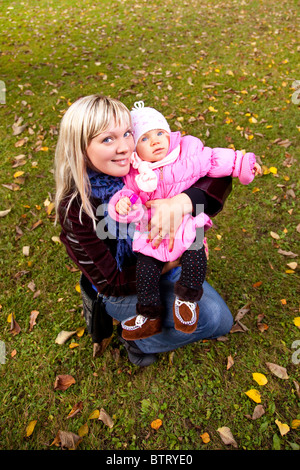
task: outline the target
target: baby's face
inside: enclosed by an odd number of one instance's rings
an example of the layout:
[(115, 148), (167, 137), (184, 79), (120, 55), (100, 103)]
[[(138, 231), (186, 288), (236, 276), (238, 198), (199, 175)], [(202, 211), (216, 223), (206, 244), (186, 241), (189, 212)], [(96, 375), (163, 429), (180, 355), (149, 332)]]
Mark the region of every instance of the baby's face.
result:
[(150, 162), (156, 162), (161, 160), (167, 155), (169, 147), (170, 141), (170, 136), (168, 132), (164, 130), (159, 129), (155, 129), (147, 132), (140, 137), (136, 146), (136, 151), (138, 155), (142, 160)]

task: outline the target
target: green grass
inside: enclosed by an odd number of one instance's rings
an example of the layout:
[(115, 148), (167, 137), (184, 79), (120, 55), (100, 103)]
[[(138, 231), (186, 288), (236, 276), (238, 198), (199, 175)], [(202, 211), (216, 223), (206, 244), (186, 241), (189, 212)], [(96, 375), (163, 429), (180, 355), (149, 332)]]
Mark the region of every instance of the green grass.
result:
[[(299, 429), (291, 429), (292, 420), (299, 419), (299, 365), (292, 361), (293, 345), (300, 337), (294, 318), (299, 316), (299, 268), (287, 274), (287, 263), (298, 260), (279, 254), (279, 249), (299, 254), (299, 107), (295, 102), (293, 83), (300, 77), (297, 38), (297, 1), (221, 1), (161, 2), (66, 0), (10, 2), (3, 0), (1, 12), (1, 77), (6, 87), (6, 103), (0, 105), (0, 211), (11, 209), (8, 215), (0, 219), (0, 339), (6, 346), (6, 361), (1, 365), (0, 449), (58, 450), (52, 443), (59, 430), (76, 433), (87, 422), (90, 429), (77, 448), (110, 450), (199, 450), (232, 449), (222, 442), (217, 428), (229, 426), (240, 450), (300, 449)], [(277, 173), (264, 174), (246, 188), (235, 181), (233, 191), (209, 235), (210, 257), (208, 279), (226, 300), (234, 316), (249, 300), (252, 307), (242, 320), (248, 331), (229, 334), (226, 341), (210, 341), (194, 344), (169, 354), (162, 354), (156, 364), (141, 370), (128, 362), (125, 350), (118, 342), (116, 335), (102, 357), (93, 359), (91, 341), (87, 333), (59, 346), (54, 341), (60, 330), (72, 331), (84, 325), (80, 296), (75, 287), (79, 278), (61, 245), (51, 240), (59, 234), (59, 227), (53, 225), (53, 213), (47, 215), (44, 203), (54, 197), (53, 161), (59, 123), (63, 113), (77, 97), (96, 92), (119, 98), (130, 108), (137, 99), (157, 107), (167, 116), (172, 128), (200, 137), (208, 147), (233, 147), (256, 152), (265, 168), (276, 167)], [(244, 394), (251, 388), (260, 390), (265, 414), (257, 420), (249, 420), (256, 404)], [(71, 374), (77, 382), (64, 392), (54, 390), (55, 377), (60, 374)], [(113, 429), (89, 417), (94, 410), (104, 408), (114, 421)], [(280, 379), (269, 371), (265, 362), (273, 362), (287, 369), (289, 380)], [(18, 116), (28, 126), (21, 135), (14, 136), (11, 127)], [(13, 312), (22, 332), (13, 336), (7, 318)], [(266, 375), (268, 383), (261, 387), (251, 377), (255, 371)], [(73, 406), (82, 400), (84, 409), (73, 418), (66, 419)], [(288, 424), (291, 430), (282, 437), (275, 420)], [(261, 314), (269, 328), (261, 333), (256, 325)], [(31, 420), (38, 420), (33, 433), (26, 438), (26, 428)], [(35, 326), (30, 331), (30, 313), (39, 310)], [(163, 424), (157, 431), (151, 428), (151, 422), (159, 417)], [(15, 157), (24, 154), (24, 165), (14, 168)], [(199, 435), (209, 432), (210, 442), (205, 445)], [(227, 357), (234, 357), (234, 365), (227, 370)], [(19, 182), (13, 175), (19, 170), (24, 172)], [(30, 246), (29, 257), (23, 255), (23, 246)], [(18, 191), (3, 186), (18, 183)], [(69, 349), (72, 340), (80, 343), (77, 348)], [(32, 280), (36, 284), (34, 293), (28, 286)], [(279, 235), (278, 241), (270, 236), (271, 231)], [(25, 138), (20, 147), (15, 144)]]

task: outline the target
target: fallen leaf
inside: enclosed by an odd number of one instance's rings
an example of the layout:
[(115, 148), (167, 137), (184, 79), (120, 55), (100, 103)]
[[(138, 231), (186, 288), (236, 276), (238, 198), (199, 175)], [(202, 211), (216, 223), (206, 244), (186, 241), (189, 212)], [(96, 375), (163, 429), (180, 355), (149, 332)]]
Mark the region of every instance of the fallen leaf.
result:
[(152, 428), (156, 430), (158, 430), (161, 426), (162, 424), (162, 420), (161, 419), (157, 419), (151, 422), (151, 428)]
[(236, 442), (233, 436), (229, 427), (223, 426), (225, 427), (218, 428), (217, 430), (219, 433), (222, 440), (225, 445), (234, 445), (232, 446), (236, 448), (238, 447)]
[(12, 209), (8, 209), (6, 210), (0, 211), (0, 217), (5, 217), (11, 210)]
[(80, 443), (82, 441), (82, 437), (70, 432), (61, 431), (59, 430), (54, 440), (50, 446), (54, 445), (59, 446), (60, 444), (62, 448), (72, 449), (76, 449), (76, 448)]
[(265, 385), (268, 381), (265, 375), (260, 373), (253, 373), (252, 375), (254, 380), (260, 385)]
[(113, 428), (114, 424), (113, 420), (112, 419), (106, 411), (102, 408), (101, 407), (99, 417), (98, 419), (102, 421), (106, 425), (110, 428)]
[(293, 429), (297, 429), (300, 425), (300, 419), (294, 419), (293, 421), (292, 419), (291, 428)]
[(57, 344), (63, 344), (71, 337), (77, 332), (75, 331), (66, 331), (62, 330), (57, 336), (55, 342)]
[(276, 418), (275, 422), (277, 425), (279, 429), (280, 433), (282, 436), (286, 434), (290, 431), (290, 427), (286, 424), (282, 423), (278, 420)]
[(55, 380), (54, 387), (55, 390), (59, 390), (64, 391), (69, 388), (72, 384), (76, 383), (75, 379), (70, 375), (58, 375)]
[(88, 419), (99, 419), (100, 413), (101, 412), (97, 409), (98, 410), (94, 410), (89, 416)]
[(297, 262), (290, 262), (292, 263), (287, 263), (287, 267), (288, 266), (293, 270), (295, 270), (297, 267)]
[(231, 355), (229, 355), (227, 359), (227, 365), (226, 367), (228, 371), (233, 365), (234, 363), (234, 361)]
[(287, 256), (293, 258), (298, 257), (298, 254), (296, 254), (290, 251), (286, 251), (281, 249), (278, 249), (278, 253), (284, 255), (282, 256)]
[(272, 231), (270, 233), (271, 237), (278, 240), (279, 238), (280, 240), (280, 236), (276, 233)]
[(269, 369), (273, 374), (282, 379), (287, 379), (289, 378), (286, 368), (285, 368), (274, 363), (266, 362), (266, 364)]
[(251, 389), (244, 393), (248, 396), (248, 397), (254, 401), (254, 402), (259, 403), (261, 402), (261, 396), (259, 391), (255, 389)]
[(37, 420), (32, 420), (32, 422), (31, 420), (26, 428), (26, 437), (28, 437), (33, 433), (35, 426), (37, 422)]
[(22, 251), (23, 255), (25, 256), (29, 256), (30, 248), (29, 246), (23, 246)]
[(30, 326), (29, 331), (32, 331), (34, 325), (36, 325), (36, 321), (35, 321), (38, 315), (39, 315), (39, 311), (35, 310), (33, 310), (32, 312), (31, 310), (30, 319)]
[(200, 436), (202, 440), (205, 444), (209, 442), (210, 442), (210, 437), (208, 433), (206, 432), (204, 432), (204, 433), (200, 435)]
[(263, 406), (261, 405), (257, 405), (254, 409), (252, 417), (253, 420), (255, 420), (261, 417), (265, 412), (265, 410)]
[(295, 317), (294, 320), (293, 319), (295, 325), (299, 328), (300, 328), (300, 317)]
[(79, 437), (83, 437), (88, 434), (89, 431), (88, 424), (86, 423), (80, 427), (78, 431), (78, 435)]
[(81, 401), (75, 404), (72, 409), (67, 416), (67, 419), (74, 417), (77, 414), (82, 411), (83, 407), (83, 402)]

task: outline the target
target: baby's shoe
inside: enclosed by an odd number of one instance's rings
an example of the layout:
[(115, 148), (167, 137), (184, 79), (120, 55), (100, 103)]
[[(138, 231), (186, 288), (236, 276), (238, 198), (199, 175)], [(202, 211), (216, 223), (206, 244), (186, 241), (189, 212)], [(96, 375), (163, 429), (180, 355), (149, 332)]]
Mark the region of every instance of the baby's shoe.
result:
[(161, 318), (148, 318), (144, 316), (139, 314), (139, 315), (134, 316), (127, 319), (121, 323), (122, 329), (122, 336), (124, 339), (133, 341), (150, 337), (161, 332), (162, 328), (162, 323)]
[(197, 302), (193, 302), (187, 301), (181, 299), (176, 296), (173, 307), (173, 314), (175, 329), (181, 331), (185, 333), (190, 333), (194, 332), (197, 326), (198, 321), (199, 317), (199, 306)]

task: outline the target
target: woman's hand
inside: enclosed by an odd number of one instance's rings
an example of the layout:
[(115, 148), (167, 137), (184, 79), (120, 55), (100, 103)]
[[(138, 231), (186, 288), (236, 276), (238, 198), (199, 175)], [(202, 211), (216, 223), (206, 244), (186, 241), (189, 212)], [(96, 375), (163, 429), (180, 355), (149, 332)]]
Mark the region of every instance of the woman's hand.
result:
[(181, 263), (181, 258), (178, 258), (177, 260), (166, 262), (164, 265), (161, 273), (162, 275), (168, 272), (174, 268), (179, 267)]
[[(149, 241), (153, 242), (152, 245), (157, 248), (160, 244), (163, 238), (167, 237), (169, 240), (169, 251), (172, 251), (176, 232), (182, 221), (183, 217), (187, 214), (192, 212), (193, 208), (190, 198), (184, 193), (183, 193), (168, 199), (159, 199), (146, 202), (146, 207), (151, 210), (151, 219), (148, 225), (149, 235)], [(152, 213), (152, 208), (153, 210), (153, 216)]]

